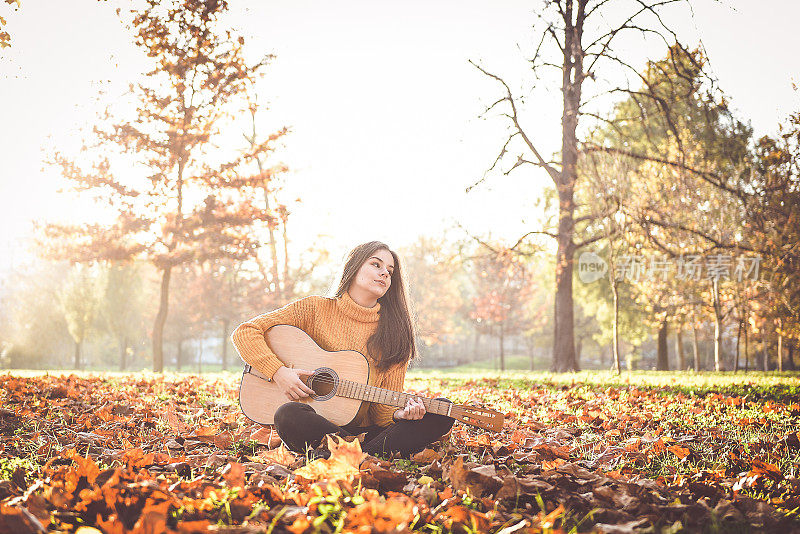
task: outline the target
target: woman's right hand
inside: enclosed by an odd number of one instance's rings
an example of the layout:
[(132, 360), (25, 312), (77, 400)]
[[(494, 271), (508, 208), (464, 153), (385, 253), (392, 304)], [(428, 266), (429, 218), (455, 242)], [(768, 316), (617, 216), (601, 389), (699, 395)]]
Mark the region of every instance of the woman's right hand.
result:
[(285, 366), (281, 366), (274, 374), (272, 379), (281, 389), (286, 397), (291, 401), (299, 400), (300, 398), (307, 397), (315, 393), (313, 389), (309, 388), (299, 377), (313, 375), (313, 371), (309, 371), (304, 369), (289, 368)]

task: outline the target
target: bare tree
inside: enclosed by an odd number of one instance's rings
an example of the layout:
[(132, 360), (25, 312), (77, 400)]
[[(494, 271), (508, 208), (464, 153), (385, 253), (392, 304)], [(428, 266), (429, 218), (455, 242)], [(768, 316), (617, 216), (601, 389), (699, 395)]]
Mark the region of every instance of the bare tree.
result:
[(603, 87), (597, 83), (598, 91), (590, 95), (584, 91), (587, 80), (597, 82), (603, 79), (598, 73), (618, 74), (621, 69), (623, 78), (642, 78), (629, 60), (617, 54), (615, 46), (620, 36), (631, 33), (640, 37), (655, 36), (663, 40), (665, 47), (676, 46), (677, 36), (662, 23), (661, 12), (669, 4), (676, 4), (681, 0), (633, 0), (621, 7), (618, 1), (611, 10), (609, 0), (547, 0), (540, 15), (541, 35), (530, 63), (537, 77), (541, 69), (556, 68), (561, 78), (562, 110), (561, 127), (562, 133), (561, 152), (555, 160), (548, 162), (537, 148), (533, 137), (523, 125), (517, 99), (504, 78), (471, 61), (481, 72), (503, 85), (504, 95), (485, 110), (484, 114), (499, 105), (506, 105), (508, 110), (502, 113), (511, 122), (510, 133), (495, 161), (479, 183), (492, 171), (519, 142), (523, 146), (505, 175), (522, 166), (531, 165), (545, 169), (555, 186), (558, 199), (558, 228), (528, 232), (520, 241), (532, 234), (544, 234), (557, 240), (555, 275), (556, 291), (552, 371), (578, 370), (575, 351), (572, 280), (574, 256), (576, 251), (604, 237), (604, 232), (589, 236), (581, 226), (607, 214), (589, 212), (576, 215), (575, 188), (579, 177), (578, 160), (581, 144), (579, 140), (579, 123), (581, 116), (603, 121), (599, 112), (589, 109), (605, 97), (613, 97), (615, 93), (638, 94), (642, 98), (658, 98), (650, 91), (617, 86)]

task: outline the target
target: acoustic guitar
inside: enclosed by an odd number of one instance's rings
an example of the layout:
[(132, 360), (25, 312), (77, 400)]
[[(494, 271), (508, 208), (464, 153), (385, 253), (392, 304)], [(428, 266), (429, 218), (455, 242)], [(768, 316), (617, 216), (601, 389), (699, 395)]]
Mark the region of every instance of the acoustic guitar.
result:
[[(353, 421), (364, 401), (404, 408), (411, 394), (368, 385), (369, 369), (367, 358), (357, 350), (331, 351), (321, 349), (305, 331), (290, 325), (276, 325), (267, 330), (265, 337), (270, 348), (287, 367), (296, 367), (314, 371), (303, 382), (316, 393), (296, 401), (311, 404), (316, 412), (337, 425), (342, 426)], [(273, 424), (275, 411), (283, 404), (289, 402), (277, 384), (249, 365), (245, 365), (239, 392), (239, 402), (244, 415), (255, 422), (266, 425)], [(502, 413), (487, 408), (456, 404), (446, 401), (421, 397), (427, 412), (445, 415), (467, 424), (493, 431), (501, 431), (505, 419)]]

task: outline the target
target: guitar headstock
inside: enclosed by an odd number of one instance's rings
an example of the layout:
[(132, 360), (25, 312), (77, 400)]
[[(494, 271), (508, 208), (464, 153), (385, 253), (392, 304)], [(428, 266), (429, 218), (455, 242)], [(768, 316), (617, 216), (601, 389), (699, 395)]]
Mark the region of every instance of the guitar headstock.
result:
[(504, 415), (500, 412), (487, 408), (464, 405), (453, 405), (450, 415), (455, 419), (470, 425), (479, 427), (484, 429), (498, 432), (502, 430), (504, 422)]

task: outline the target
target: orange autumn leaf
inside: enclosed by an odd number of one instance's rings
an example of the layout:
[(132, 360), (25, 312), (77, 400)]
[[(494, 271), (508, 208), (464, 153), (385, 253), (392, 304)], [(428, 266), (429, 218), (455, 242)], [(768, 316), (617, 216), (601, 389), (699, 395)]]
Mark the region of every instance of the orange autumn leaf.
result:
[(561, 458), (557, 458), (552, 461), (546, 460), (542, 462), (542, 470), (551, 470), (565, 463), (565, 460)]
[(145, 467), (153, 464), (154, 453), (145, 454), (141, 448), (136, 448), (125, 451), (123, 455), (123, 459), (130, 467)]
[(688, 456), (691, 452), (691, 450), (687, 448), (676, 445), (667, 447), (667, 450), (675, 454), (678, 458), (682, 459)]
[(755, 459), (752, 462), (752, 468), (748, 476), (759, 475), (766, 475), (772, 478), (779, 479), (783, 479), (783, 474), (778, 466)]
[(634, 438), (627, 441), (625, 445), (625, 450), (629, 452), (634, 452), (640, 450), (642, 440), (639, 438)]
[(244, 487), (245, 483), (245, 471), (243, 465), (237, 462), (232, 462), (223, 469), (222, 474), (226, 482), (229, 487)]
[(226, 449), (230, 447), (234, 441), (234, 437), (232, 433), (225, 431), (227, 432), (220, 432), (216, 434), (197, 436), (197, 440), (208, 443), (213, 443), (217, 447), (221, 449)]
[(237, 412), (231, 412), (227, 413), (226, 415), (223, 419), (223, 422), (229, 425), (233, 425), (237, 423), (238, 419), (239, 416)]
[(524, 442), (524, 441), (530, 434), (526, 432), (521, 431), (517, 429), (511, 434), (510, 439), (512, 443), (520, 444)]
[(457, 531), (461, 531), (466, 528), (473, 532), (486, 532), (490, 524), (490, 521), (487, 515), (461, 505), (453, 506), (438, 514), (434, 519), (435, 521), (442, 522), (447, 529)]
[(653, 442), (648, 452), (651, 454), (657, 454), (665, 451), (667, 448), (662, 438), (659, 438), (657, 441)]
[(267, 426), (263, 426), (249, 435), (249, 439), (272, 448), (276, 447), (281, 443), (281, 439), (275, 431), (273, 427)]
[(207, 532), (213, 524), (210, 520), (194, 520), (192, 521), (180, 521), (177, 526), (179, 534), (194, 534), (198, 532)]
[(189, 433), (191, 429), (187, 424), (183, 422), (177, 414), (177, 409), (173, 400), (171, 401), (166, 408), (166, 420), (168, 424), (173, 430), (179, 434)]
[(220, 428), (213, 426), (199, 426), (195, 428), (195, 434), (199, 437), (212, 437), (220, 433)]
[(483, 433), (477, 437), (477, 441), (478, 445), (485, 446), (491, 446), (492, 442), (491, 437), (488, 433)]
[(73, 449), (69, 449), (67, 457), (71, 458), (77, 465), (77, 474), (81, 476), (85, 476), (89, 484), (93, 484), (95, 480), (100, 472), (100, 469), (92, 458), (85, 458)]
[(302, 534), (308, 531), (312, 523), (307, 519), (305, 515), (298, 515), (290, 526), (285, 528), (294, 534)]
[(415, 502), (405, 495), (399, 494), (390, 499), (382, 500), (370, 500), (357, 506), (352, 510), (348, 512), (345, 524), (345, 530), (355, 529), (366, 526), (369, 532), (382, 533), (404, 531), (414, 519), (415, 513)]
[(310, 481), (322, 479), (349, 479), (359, 475), (360, 471), (359, 467), (366, 454), (362, 452), (360, 442), (356, 439), (349, 442), (337, 435), (327, 434), (328, 449), (332, 452), (328, 459), (322, 458), (311, 461), (305, 466), (295, 470), (295, 476)]

